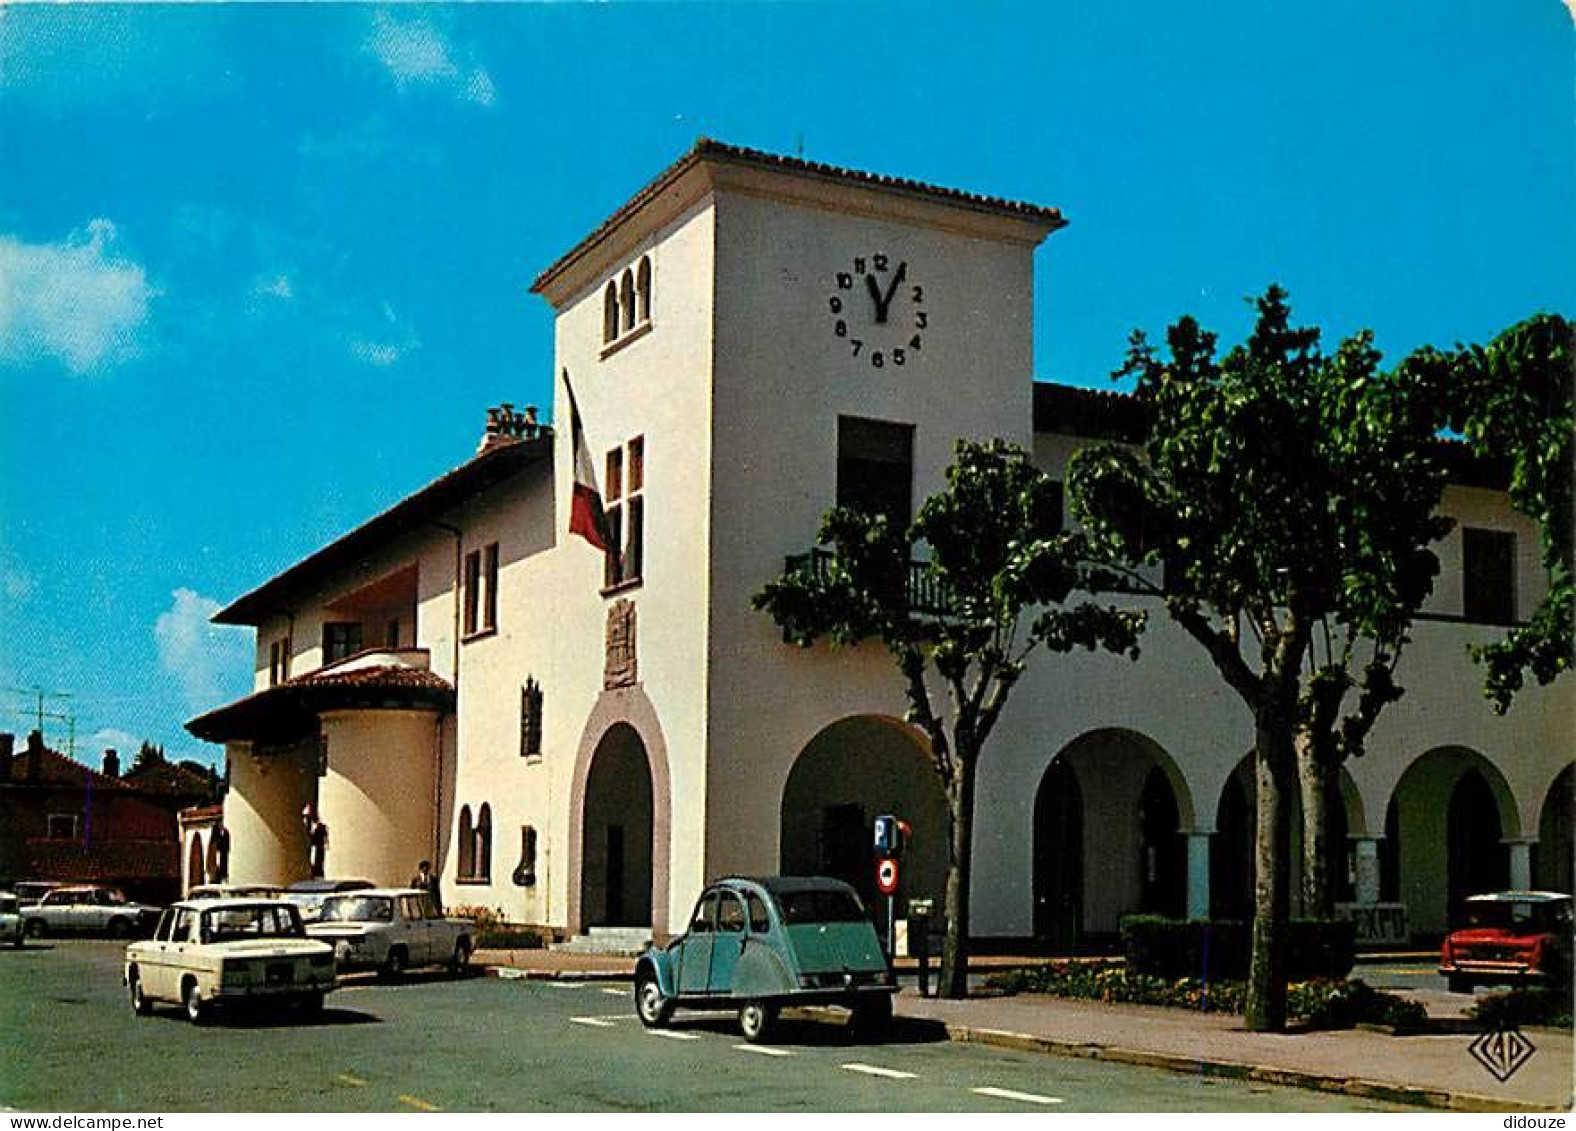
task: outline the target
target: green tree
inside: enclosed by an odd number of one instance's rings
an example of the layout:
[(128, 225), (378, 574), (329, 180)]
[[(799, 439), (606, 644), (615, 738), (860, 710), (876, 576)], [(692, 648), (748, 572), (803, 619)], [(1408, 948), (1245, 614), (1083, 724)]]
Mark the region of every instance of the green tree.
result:
[(1449, 426), (1463, 437), (1477, 456), (1508, 464), (1510, 498), (1515, 507), (1540, 525), (1541, 560), (1548, 579), (1548, 591), (1526, 623), (1513, 628), (1504, 639), (1473, 650), (1485, 670), (1485, 693), (1498, 713), (1505, 714), (1528, 674), (1544, 686), (1573, 667), (1573, 612), (1576, 608), (1576, 589), (1573, 585), (1573, 522), (1576, 517), (1576, 494), (1573, 490), (1573, 438), (1576, 434), (1573, 388), (1576, 384), (1576, 326), (1558, 315), (1536, 315), (1504, 331), (1486, 346), (1460, 348), (1447, 359), (1435, 359), (1435, 368), (1448, 374)]
[[(1033, 651), (1110, 650), (1136, 658), (1144, 614), (1085, 602), (1066, 604), (1074, 589), (1098, 586), (1101, 577), (1084, 566), (1088, 551), (1081, 537), (1062, 532), (1060, 491), (1017, 447), (1000, 441), (984, 444), (960, 441), (943, 490), (925, 500), (911, 528), (899, 529), (884, 516), (837, 508), (825, 515), (818, 539), (830, 551), (772, 581), (754, 598), (754, 606), (772, 615), (789, 640), (806, 648), (824, 637), (837, 647), (878, 639), (887, 649), (901, 673), (908, 705), (907, 720), (924, 733), (948, 804), (948, 866), (945, 894), (945, 930), (939, 993), (956, 998), (966, 995), (970, 883), (976, 774), (981, 753)], [(922, 540), (930, 548), (927, 562), (911, 565), (911, 547)]]
[(1323, 910), (1329, 902), (1327, 821), (1342, 759), (1362, 752), (1364, 738), (1384, 707), (1402, 694), (1394, 678), (1413, 614), (1430, 591), (1439, 564), (1428, 546), (1451, 527), (1435, 513), (1443, 483), (1429, 382), (1408, 366), (1383, 374), (1369, 333), (1352, 336), (1331, 357), (1320, 353), (1317, 329), (1292, 327), (1285, 292), (1273, 286), (1257, 302), (1258, 320), (1249, 340), (1217, 359), (1216, 337), (1185, 317), (1168, 331), (1169, 359), (1163, 360), (1139, 333), (1118, 376), (1134, 376), (1150, 420), (1142, 452), (1106, 444), (1078, 453), (1068, 474), (1073, 506), (1098, 554), (1137, 565), (1164, 566), (1163, 582), (1152, 568), (1131, 570), (1133, 586), (1162, 601), (1169, 616), (1198, 642), (1251, 715), (1256, 788), (1255, 901), (1247, 1022), (1253, 1029), (1280, 1030), (1285, 1022), (1284, 929), (1290, 906), (1290, 831), (1302, 802), (1305, 902)]
[(140, 771), (151, 766), (164, 763), (166, 758), (164, 749), (161, 744), (156, 744), (145, 739), (141, 744), (133, 762), (132, 769), (136, 771)]

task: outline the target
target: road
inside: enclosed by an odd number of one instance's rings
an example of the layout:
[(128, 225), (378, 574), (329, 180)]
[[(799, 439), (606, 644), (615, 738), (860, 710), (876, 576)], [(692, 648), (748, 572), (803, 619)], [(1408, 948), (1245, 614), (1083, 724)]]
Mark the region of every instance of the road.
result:
[(904, 1028), (879, 1043), (856, 1043), (841, 1026), (814, 1019), (785, 1019), (774, 1043), (763, 1049), (743, 1044), (731, 1016), (681, 1014), (667, 1033), (649, 1034), (635, 1021), (627, 987), (594, 983), (559, 983), (415, 973), (397, 985), (355, 976), (331, 996), (322, 1018), (311, 1022), (288, 1014), (243, 1016), (209, 1027), (192, 1027), (172, 1008), (145, 1019), (132, 1015), (119, 980), (120, 945), (104, 941), (54, 940), (0, 957), (0, 1108), (55, 1111), (630, 1111), (1374, 1111), (1399, 1109), (1354, 1098), (953, 1043), (937, 1032)]

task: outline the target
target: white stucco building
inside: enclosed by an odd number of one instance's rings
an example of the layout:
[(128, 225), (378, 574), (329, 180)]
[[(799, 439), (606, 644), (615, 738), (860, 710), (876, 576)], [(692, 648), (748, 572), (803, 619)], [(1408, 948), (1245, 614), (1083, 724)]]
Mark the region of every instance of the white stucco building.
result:
[[(554, 433), (508, 412), (495, 413), (483, 448), (453, 471), (231, 603), (215, 620), (257, 627), (255, 693), (190, 722), (194, 735), (225, 744), (231, 785), (225, 809), (232, 881), (288, 881), (308, 871), (302, 808), (313, 805), (329, 827), (328, 874), (401, 882), (423, 856), (439, 862), (446, 899), (575, 933), (603, 923), (677, 932), (705, 881), (720, 874), (831, 871), (867, 881), (869, 819), (894, 810), (916, 826), (908, 893), (940, 896), (943, 804), (884, 650), (793, 649), (749, 598), (813, 542), (822, 512), (855, 498), (905, 514), (939, 486), (956, 438), (1004, 438), (1029, 448), (1056, 478), (1080, 443), (1134, 435), (1136, 407), (1125, 398), (1032, 381), (1032, 294), (1035, 249), (1064, 222), (1055, 210), (701, 142), (539, 276), (534, 287), (556, 311)], [(1242, 915), (1250, 884), (1250, 719), (1191, 642), (1156, 611), (1137, 664), (1109, 656), (1036, 657), (981, 762), (973, 926), (978, 937), (1068, 945), (1135, 910)], [(1415, 933), (1442, 930), (1452, 898), (1487, 887), (1571, 887), (1572, 681), (1524, 692), (1507, 719), (1493, 716), (1465, 650), (1540, 598), (1536, 531), (1496, 489), (1464, 475), (1444, 500), (1458, 527), (1439, 548), (1444, 570), (1401, 673), (1408, 695), (1386, 713), (1344, 782), (1347, 902), (1403, 906)], [(606, 556), (567, 529), (573, 478), (566, 373), (621, 552)]]

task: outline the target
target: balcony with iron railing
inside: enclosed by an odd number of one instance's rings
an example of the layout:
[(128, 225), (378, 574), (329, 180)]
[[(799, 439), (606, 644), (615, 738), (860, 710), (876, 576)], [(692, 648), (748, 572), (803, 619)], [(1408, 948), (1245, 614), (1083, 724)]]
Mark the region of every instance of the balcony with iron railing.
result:
[[(908, 564), (904, 590), (909, 610), (913, 613), (945, 617), (951, 611), (952, 603), (948, 589), (929, 573), (929, 563), (921, 560), (911, 560)], [(830, 567), (835, 557), (834, 552), (823, 548), (815, 548), (805, 553), (788, 556), (785, 561), (785, 572), (820, 581), (828, 580)]]

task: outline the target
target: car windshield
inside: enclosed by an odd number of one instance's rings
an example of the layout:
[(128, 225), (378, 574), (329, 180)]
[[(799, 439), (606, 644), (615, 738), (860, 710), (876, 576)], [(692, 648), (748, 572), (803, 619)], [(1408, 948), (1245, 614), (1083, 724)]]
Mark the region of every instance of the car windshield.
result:
[(865, 918), (862, 908), (850, 893), (837, 890), (824, 889), (777, 893), (777, 899), (784, 922), (789, 925), (824, 922), (858, 922)]
[(1468, 916), (1470, 924), (1475, 927), (1496, 928), (1519, 932), (1551, 930), (1560, 926), (1570, 916), (1569, 904), (1559, 902), (1539, 903), (1500, 901), (1476, 901), (1468, 903)]
[(390, 921), (392, 917), (392, 900), (385, 897), (358, 896), (333, 897), (325, 901), (320, 918), (321, 922), (345, 922)]
[(220, 908), (204, 911), (201, 922), (201, 940), (210, 943), (267, 938), (304, 938), (304, 929), (294, 908), (286, 904), (275, 903)]

